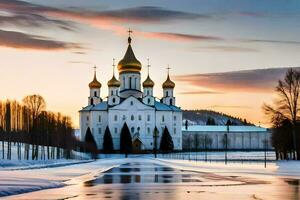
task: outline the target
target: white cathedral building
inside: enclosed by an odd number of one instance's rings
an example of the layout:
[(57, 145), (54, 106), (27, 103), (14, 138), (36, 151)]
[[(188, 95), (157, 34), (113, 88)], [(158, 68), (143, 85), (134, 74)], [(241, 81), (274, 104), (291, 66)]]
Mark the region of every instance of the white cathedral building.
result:
[(115, 151), (120, 149), (120, 136), (121, 130), (125, 123), (128, 125), (132, 138), (133, 149), (138, 150), (153, 150), (155, 141), (154, 132), (155, 126), (159, 133), (156, 139), (158, 149), (164, 128), (167, 127), (172, 138), (175, 150), (182, 150), (182, 111), (176, 104), (174, 93), (175, 83), (170, 79), (169, 72), (165, 81), (162, 85), (162, 98), (158, 99), (154, 96), (153, 91), (154, 84), (149, 75), (149, 69), (147, 79), (141, 84), (141, 73), (142, 65), (135, 56), (131, 46), (131, 38), (129, 35), (128, 42), (128, 48), (123, 58), (119, 61), (118, 66), (119, 80), (113, 74), (112, 78), (107, 82), (108, 90), (108, 97), (101, 99), (101, 89), (102, 85), (97, 79), (95, 72), (93, 81), (89, 83), (90, 93), (88, 100), (88, 105), (80, 110), (80, 128), (82, 141), (84, 139), (88, 128), (90, 128), (98, 149), (101, 150), (103, 147), (103, 138), (106, 127), (108, 127), (112, 136)]

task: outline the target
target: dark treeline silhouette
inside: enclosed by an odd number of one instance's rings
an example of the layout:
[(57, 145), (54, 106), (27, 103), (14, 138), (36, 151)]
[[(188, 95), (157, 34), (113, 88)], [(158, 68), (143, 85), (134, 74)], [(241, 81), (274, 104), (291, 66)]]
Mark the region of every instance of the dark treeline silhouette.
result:
[[(12, 144), (17, 145), (17, 159), (51, 159), (64, 157), (65, 159), (70, 157), (71, 150), (80, 144), (73, 135), (73, 129), (70, 117), (57, 113), (46, 111), (46, 101), (39, 95), (32, 95), (24, 97), (22, 103), (12, 100), (0, 101), (0, 136), (2, 152), (1, 159), (12, 159)], [(22, 145), (25, 148), (21, 148)], [(62, 152), (61, 149), (65, 149)]]
[(289, 69), (286, 74), (283, 80), (279, 80), (277, 85), (275, 89), (276, 95), (276, 99), (274, 99), (273, 105), (264, 104), (263, 108), (265, 112), (265, 114), (269, 117), (273, 127), (272, 138), (272, 143), (275, 149), (277, 159), (288, 159), (292, 158), (295, 160), (300, 160), (300, 124), (299, 120), (300, 114), (299, 102), (300, 86), (300, 71)]
[[(229, 120), (231, 121), (231, 125), (254, 125), (245, 119), (244, 119), (237, 117), (232, 116), (224, 113), (211, 110), (203, 110), (198, 109), (194, 110), (183, 110), (183, 120), (187, 120), (197, 123), (195, 124), (208, 125), (226, 125), (227, 121)], [(210, 124), (213, 122), (215, 124)]]

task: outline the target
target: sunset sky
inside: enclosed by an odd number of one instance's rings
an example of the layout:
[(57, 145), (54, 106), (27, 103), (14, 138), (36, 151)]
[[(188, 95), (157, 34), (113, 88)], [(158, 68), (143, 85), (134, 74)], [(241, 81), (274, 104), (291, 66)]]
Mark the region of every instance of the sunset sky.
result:
[(48, 110), (59, 111), (72, 117), (74, 125), (78, 126), (78, 110), (86, 105), (89, 92), (88, 84), (93, 78), (93, 66), (97, 65), (98, 79), (102, 84), (101, 92), (103, 97), (107, 96), (107, 82), (112, 76), (112, 59), (116, 58), (117, 62), (122, 58), (127, 47), (127, 31), (129, 27), (133, 30), (132, 44), (136, 57), (143, 63), (142, 76), (144, 80), (147, 74), (147, 57), (151, 65), (150, 74), (155, 83), (155, 96), (162, 97), (161, 83), (166, 79), (166, 68), (169, 64), (171, 68), (170, 74), (176, 85), (177, 104), (185, 109), (212, 109), (247, 119), (256, 124), (266, 125), (267, 121), (261, 109), (263, 102), (271, 102), (274, 87), (278, 79), (283, 77), (287, 67), (300, 67), (300, 0), (195, 0), (187, 1), (175, 0), (169, 1), (153, 0), (145, 1), (55, 0), (48, 1), (36, 0), (26, 1), (0, 0), (0, 53), (1, 57), (0, 74), (0, 99), (12, 99), (21, 100), (25, 95), (37, 93), (46, 98)]

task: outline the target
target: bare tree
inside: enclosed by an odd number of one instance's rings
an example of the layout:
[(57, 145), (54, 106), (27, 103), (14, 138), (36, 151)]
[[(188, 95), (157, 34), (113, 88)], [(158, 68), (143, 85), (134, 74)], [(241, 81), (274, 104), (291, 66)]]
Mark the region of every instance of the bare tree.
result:
[[(278, 85), (276, 86), (275, 91), (277, 95), (277, 99), (274, 99), (273, 105), (264, 104), (263, 109), (266, 115), (270, 117), (270, 120), (273, 125), (278, 124), (278, 120), (281, 121), (287, 120), (291, 123), (293, 127), (292, 131), (293, 139), (293, 158), (300, 160), (300, 154), (299, 150), (297, 146), (296, 125), (299, 118), (299, 103), (300, 81), (300, 72), (293, 69), (289, 69), (286, 74), (284, 79), (278, 81)], [(297, 157), (296, 155), (297, 152)]]

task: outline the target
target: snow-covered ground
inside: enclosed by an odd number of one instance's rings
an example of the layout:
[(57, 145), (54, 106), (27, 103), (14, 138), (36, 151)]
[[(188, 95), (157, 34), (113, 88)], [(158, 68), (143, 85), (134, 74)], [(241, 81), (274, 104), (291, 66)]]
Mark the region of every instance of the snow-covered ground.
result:
[(93, 161), (59, 161), (56, 163), (49, 164), (45, 164), (42, 168), (34, 167), (29, 167), (25, 168), (22, 166), (19, 168), (15, 166), (14, 168), (4, 168), (0, 169), (0, 196), (10, 195), (50, 188), (62, 187), (67, 184), (71, 184), (74, 182), (78, 183), (79, 180), (87, 180), (95, 175), (100, 173), (108, 169), (121, 163), (128, 162), (124, 159), (119, 159), (115, 158), (113, 159), (109, 159)]
[(131, 155), (130, 158), (124, 158), (124, 155), (113, 155), (112, 157), (108, 156), (100, 155), (101, 159), (94, 161), (84, 161), (87, 163), (78, 163), (83, 161), (69, 161), (63, 160), (57, 161), (53, 161), (53, 163), (44, 164), (43, 167), (29, 167), (25, 168), (22, 164), (21, 166), (8, 167), (0, 169), (0, 196), (10, 195), (50, 188), (63, 187), (67, 185), (77, 185), (89, 180), (93, 179), (97, 176), (101, 175), (102, 172), (114, 167), (127, 163), (133, 163), (137, 162), (146, 163), (152, 163), (169, 166), (174, 168), (191, 171), (205, 172), (229, 176), (260, 177), (287, 177), (300, 179), (300, 162), (292, 161), (281, 161), (268, 163), (266, 169), (262, 163), (229, 163), (226, 165), (222, 162), (212, 162), (194, 161), (165, 158), (154, 159), (153, 155), (147, 154), (149, 155)]

